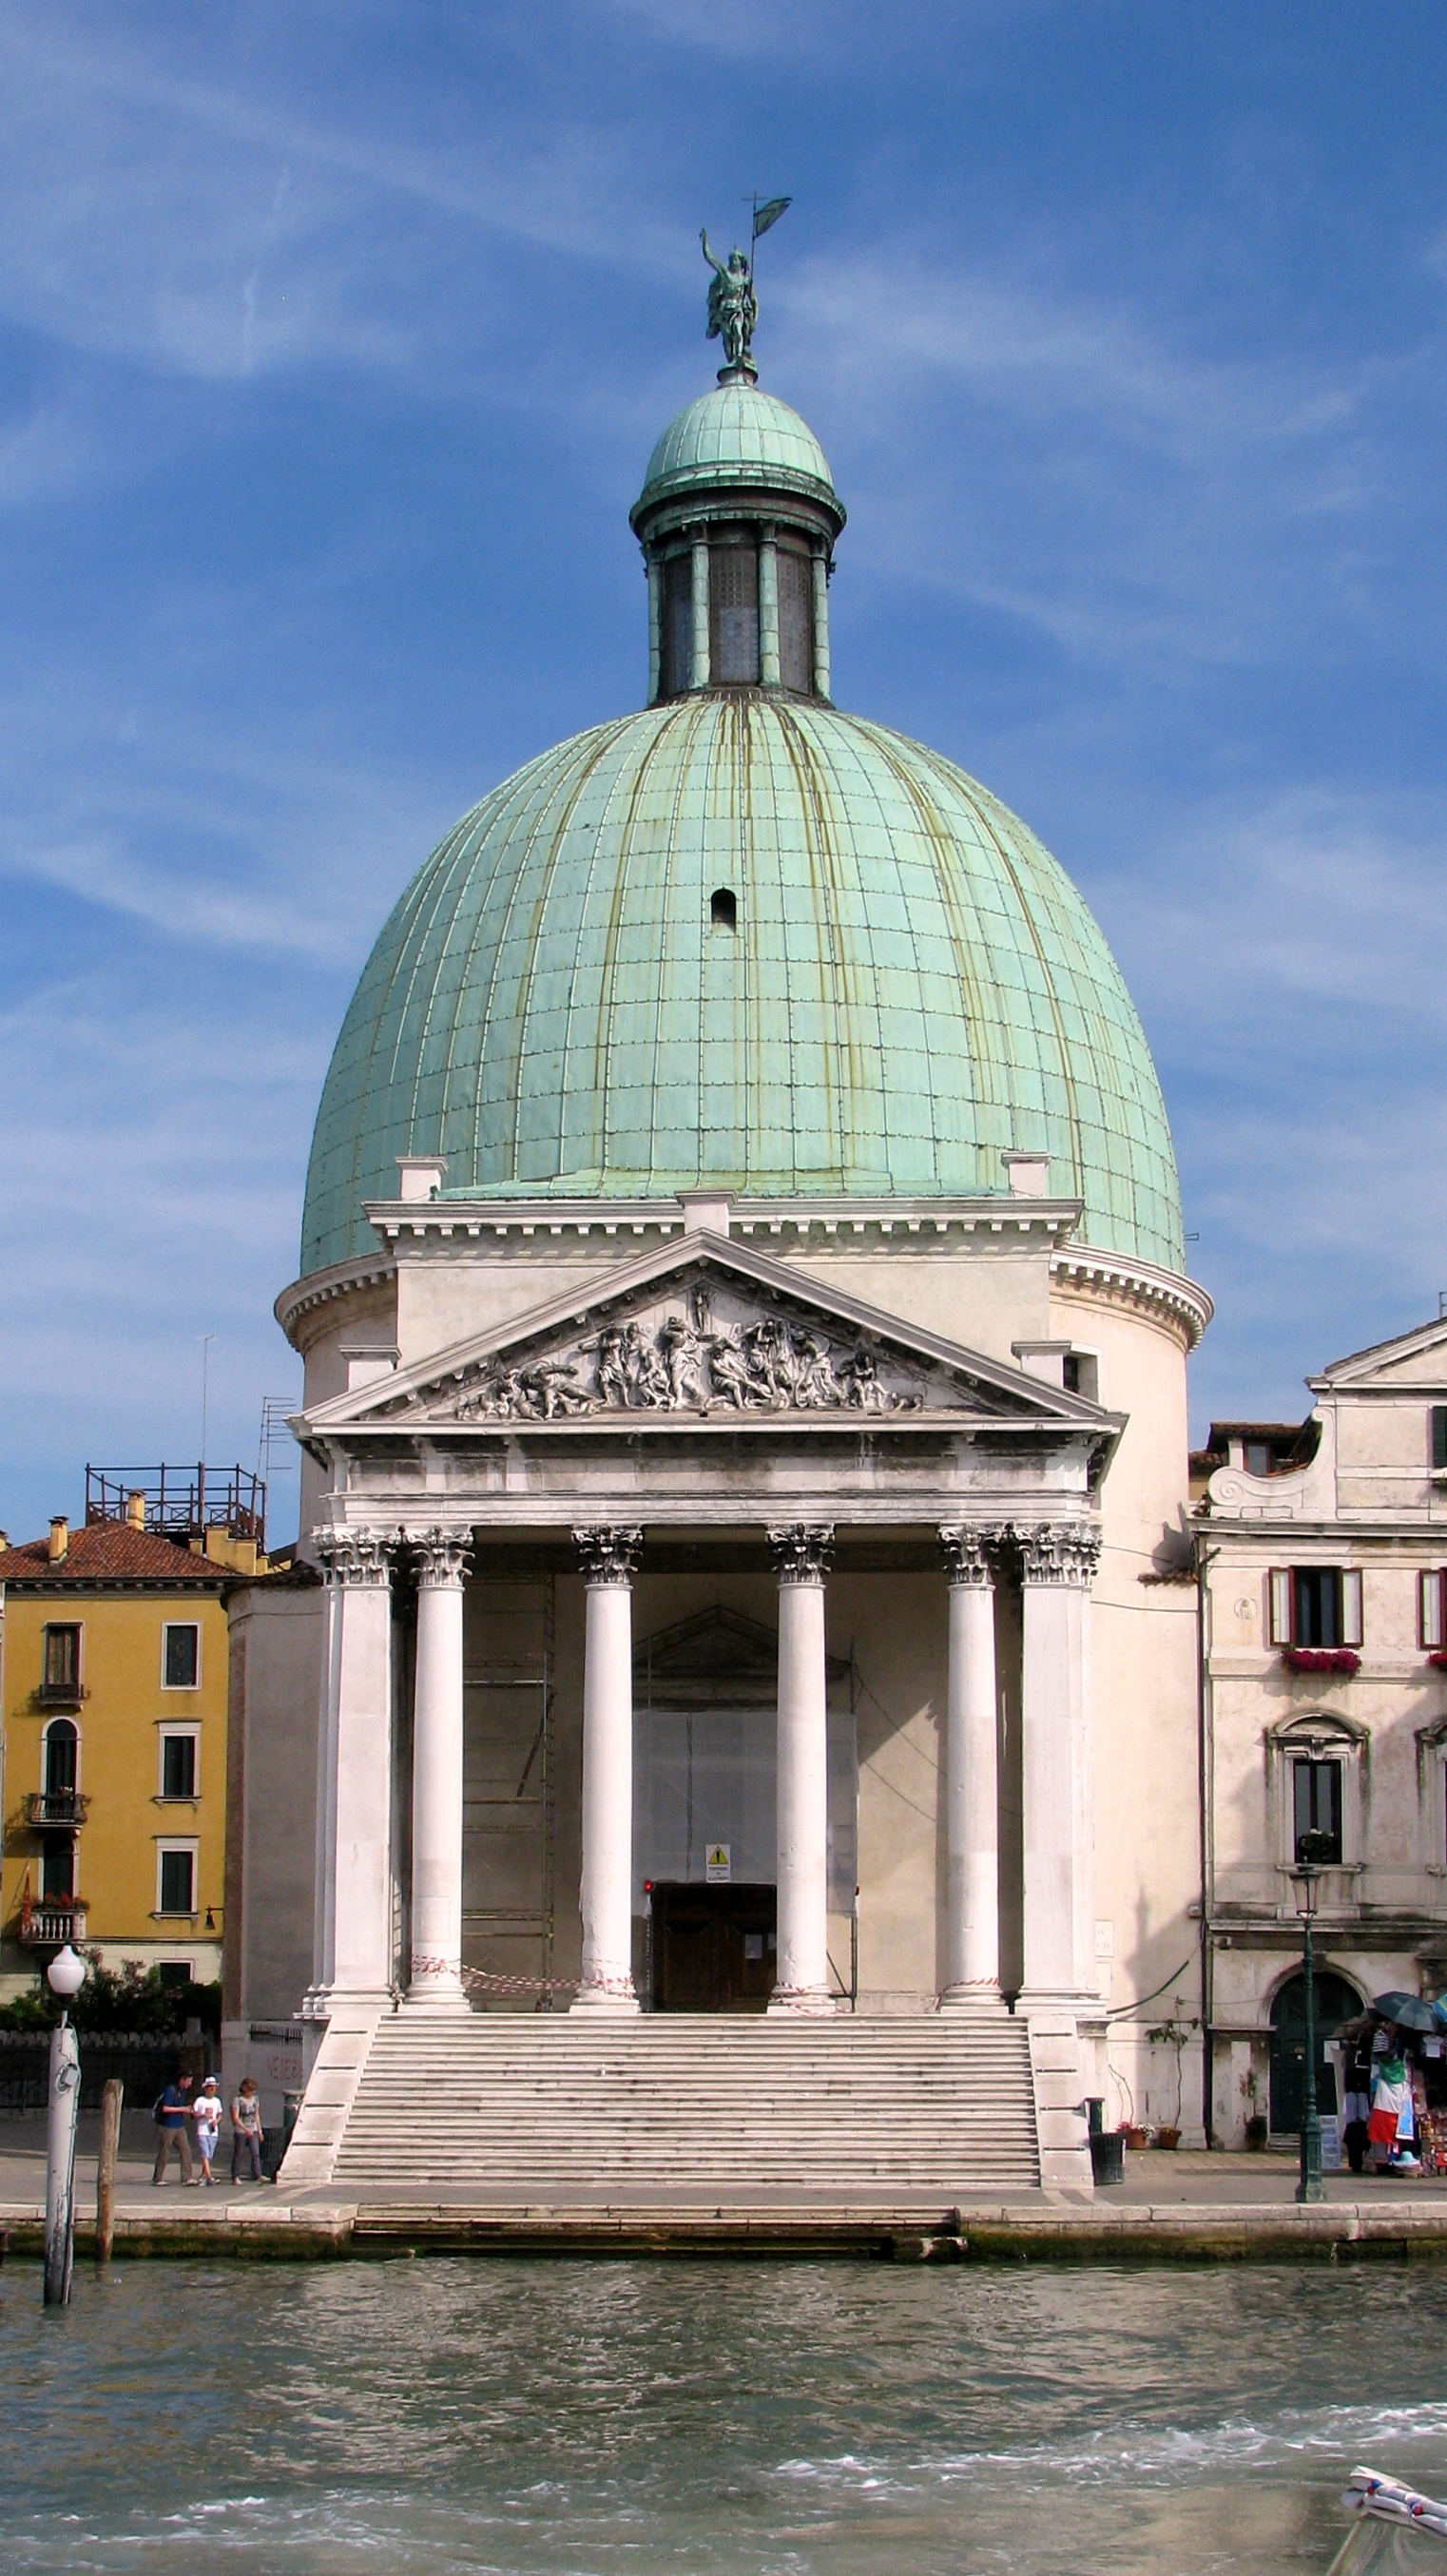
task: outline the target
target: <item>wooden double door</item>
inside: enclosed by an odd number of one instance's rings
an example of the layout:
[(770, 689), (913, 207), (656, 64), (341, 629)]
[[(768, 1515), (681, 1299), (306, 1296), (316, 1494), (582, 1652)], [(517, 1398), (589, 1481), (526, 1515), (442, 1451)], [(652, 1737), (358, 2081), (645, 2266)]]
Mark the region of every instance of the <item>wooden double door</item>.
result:
[(658, 2011), (729, 2014), (764, 2011), (776, 1976), (776, 1889), (766, 1884), (715, 1885), (655, 1882), (652, 1892), (653, 2007)]

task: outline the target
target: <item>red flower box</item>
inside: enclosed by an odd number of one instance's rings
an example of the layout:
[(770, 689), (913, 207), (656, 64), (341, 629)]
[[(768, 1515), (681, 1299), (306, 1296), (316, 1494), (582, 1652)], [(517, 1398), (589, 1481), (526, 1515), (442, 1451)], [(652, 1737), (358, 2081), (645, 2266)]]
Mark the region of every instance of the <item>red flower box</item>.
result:
[(1282, 1650), (1282, 1661), (1294, 1673), (1332, 1674), (1351, 1677), (1359, 1671), (1361, 1658), (1356, 1649), (1345, 1647), (1327, 1649), (1289, 1646)]
[(1447, 1670), (1447, 1649), (1431, 1650), (1426, 1658), (1430, 1666), (1440, 1670)]

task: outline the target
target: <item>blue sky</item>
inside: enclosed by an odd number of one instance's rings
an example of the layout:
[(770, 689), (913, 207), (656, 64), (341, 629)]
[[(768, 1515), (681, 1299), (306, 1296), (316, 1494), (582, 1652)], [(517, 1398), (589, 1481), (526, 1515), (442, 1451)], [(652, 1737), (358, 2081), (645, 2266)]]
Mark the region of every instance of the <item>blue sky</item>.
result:
[(81, 1502), (83, 1465), (197, 1454), (203, 1334), (211, 1345), (210, 1455), (255, 1460), (260, 1399), (300, 1383), (269, 1306), (291, 1275), (315, 1097), (352, 981), (393, 896), (452, 818), (527, 756), (641, 698), (644, 584), (625, 517), (656, 430), (712, 377), (697, 226), (728, 235), (751, 188), (797, 199), (761, 252), (763, 380), (810, 418), (851, 511), (834, 591), (836, 696), (943, 748), (1026, 816), (1087, 892), (1122, 962), (1158, 1057), (1182, 1167), (1193, 1266), (1220, 1309), (1194, 1368), (1195, 1412), (1299, 1414), (1309, 1369), (1433, 1314), (1447, 1271), (1440, 911), (1447, 772), (1443, 717), (1447, 14), (1439, 7), (1127, 0), (529, 0), (8, 2), (0, 23), (0, 1194), (0, 1520), (16, 1535)]

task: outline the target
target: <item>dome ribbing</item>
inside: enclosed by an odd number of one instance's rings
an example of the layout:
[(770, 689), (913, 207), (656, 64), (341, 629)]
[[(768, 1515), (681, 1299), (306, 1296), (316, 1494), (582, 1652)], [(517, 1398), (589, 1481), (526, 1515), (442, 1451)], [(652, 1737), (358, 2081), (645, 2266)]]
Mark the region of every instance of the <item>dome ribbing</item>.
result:
[[(1002, 1149), (1048, 1150), (1052, 1192), (1084, 1199), (1083, 1241), (1180, 1272), (1183, 1265), (1178, 1183), (1164, 1107), (1145, 1038), (1115, 962), (1088, 908), (1055, 861), (1022, 823), (950, 761), (882, 727), (784, 694), (706, 690), (587, 731), (530, 763), (457, 823), (414, 879), (381, 932), (348, 1010), (323, 1091), (308, 1175), (301, 1258), (304, 1273), (373, 1247), (362, 1202), (395, 1196), (397, 1154), (442, 1152), (448, 1159), (447, 1195), (664, 1196), (703, 1185), (755, 1196), (967, 1194), (1003, 1190)], [(735, 925), (713, 920), (713, 895), (735, 895)]]

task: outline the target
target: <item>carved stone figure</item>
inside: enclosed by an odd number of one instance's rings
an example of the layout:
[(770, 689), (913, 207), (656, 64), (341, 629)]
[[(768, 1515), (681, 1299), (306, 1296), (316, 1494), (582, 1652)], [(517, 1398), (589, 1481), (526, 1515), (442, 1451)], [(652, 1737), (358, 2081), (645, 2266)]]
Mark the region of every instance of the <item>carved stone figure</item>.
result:
[(605, 1405), (615, 1404), (625, 1406), (630, 1402), (630, 1385), (624, 1333), (618, 1326), (606, 1326), (599, 1335), (597, 1342), (596, 1385), (598, 1400)]
[(666, 1320), (659, 1334), (659, 1346), (666, 1370), (671, 1403), (678, 1408), (703, 1403), (701, 1372), (702, 1353), (698, 1335), (683, 1316), (671, 1315)]
[(750, 257), (736, 245), (722, 263), (711, 252), (705, 228), (699, 235), (704, 256), (715, 273), (709, 289), (707, 338), (722, 338), (726, 363), (730, 369), (751, 369), (751, 342), (758, 315)]
[(585, 1414), (593, 1410), (593, 1399), (580, 1382), (576, 1365), (566, 1360), (543, 1360), (519, 1372), (522, 1389), (536, 1403), (543, 1419)]
[(748, 1359), (731, 1330), (726, 1327), (709, 1338), (709, 1367), (713, 1394), (741, 1411), (750, 1402), (750, 1373)]
[(801, 1339), (799, 1372), (794, 1389), (794, 1401), (802, 1409), (820, 1409), (839, 1406), (845, 1401), (827, 1344), (814, 1334), (806, 1334)]

